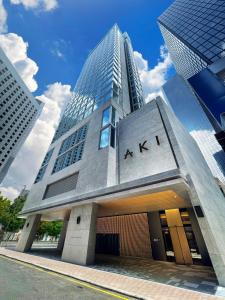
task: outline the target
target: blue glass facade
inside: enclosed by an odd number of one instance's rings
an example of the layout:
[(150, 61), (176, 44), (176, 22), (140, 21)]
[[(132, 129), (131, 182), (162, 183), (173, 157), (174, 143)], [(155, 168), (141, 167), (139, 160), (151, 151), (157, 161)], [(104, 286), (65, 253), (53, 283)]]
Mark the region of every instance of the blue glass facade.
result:
[(42, 180), (43, 177), (47, 168), (49, 162), (52, 156), (54, 149), (53, 147), (51, 150), (49, 150), (45, 156), (44, 160), (43, 161), (40, 169), (38, 173), (34, 182), (35, 183), (40, 182), (38, 181)]
[(225, 184), (225, 155), (215, 136), (215, 131), (213, 127), (209, 121), (207, 117), (190, 86), (185, 81), (180, 75), (176, 75), (165, 84), (162, 89), (166, 100), (168, 104), (170, 104), (176, 115), (181, 122), (184, 126), (190, 133), (197, 143), (213, 175)]
[(176, 0), (158, 19), (161, 30), (171, 55), (177, 71), (180, 74), (186, 79), (197, 73), (210, 64), (220, 59), (225, 56), (225, 0)]
[(53, 143), (56, 140), (80, 121), (87, 117), (95, 110), (107, 101), (113, 98), (126, 110), (126, 113), (136, 110), (144, 104), (141, 85), (137, 69), (134, 63), (133, 52), (130, 40), (127, 34), (122, 34), (117, 25), (114, 25), (108, 33), (92, 51), (89, 55), (84, 65), (75, 87), (73, 95), (65, 110), (57, 130), (53, 139)]

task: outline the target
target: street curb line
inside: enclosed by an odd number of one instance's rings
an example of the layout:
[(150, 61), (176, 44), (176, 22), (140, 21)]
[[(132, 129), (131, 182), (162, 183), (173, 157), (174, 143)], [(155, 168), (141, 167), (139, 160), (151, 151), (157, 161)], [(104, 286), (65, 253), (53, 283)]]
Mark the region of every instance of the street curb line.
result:
[[(79, 280), (82, 282), (85, 282), (94, 286), (107, 289), (117, 293), (120, 293), (126, 296), (135, 298), (141, 300), (154, 300), (154, 298), (148, 296), (148, 297), (143, 296), (141, 297), (138, 295), (134, 293), (130, 293), (126, 291), (119, 289), (113, 289), (113, 287), (109, 287), (103, 284), (104, 285), (99, 285), (92, 281), (93, 280), (86, 281), (88, 280), (81, 279), (78, 277), (73, 276), (69, 274), (63, 273), (61, 273), (57, 271), (52, 270), (47, 267), (33, 263), (24, 261), (18, 258), (11, 257), (9, 253), (8, 255), (0, 252), (0, 256), (4, 256), (5, 257), (10, 258), (13, 260), (21, 261), (21, 262), (29, 264), (54, 273), (63, 275), (74, 279)], [(161, 285), (171, 287), (182, 290), (186, 292), (189, 291), (199, 295), (200, 296), (208, 296), (217, 299), (223, 299), (225, 300), (225, 297), (218, 295), (214, 295), (197, 291), (195, 291), (181, 287), (176, 287), (162, 283), (157, 282), (153, 281), (149, 281), (160, 286)], [(102, 272), (106, 272), (107, 271), (97, 270)], [(10, 250), (14, 253), (15, 251)], [(174, 297), (170, 299), (175, 299)]]
[[(89, 281), (82, 280), (72, 276), (52, 270), (46, 267), (40, 266), (32, 263), (26, 262), (20, 259), (13, 258), (1, 253), (0, 258), (7, 259), (5, 260), (15, 261), (18, 263), (37, 270), (40, 271), (50, 274), (50, 275), (58, 277), (62, 279), (67, 280), (83, 287), (97, 291), (101, 293), (109, 295), (118, 299), (126, 300), (130, 300), (116, 293), (121, 293), (125, 296), (131, 297), (135, 298), (139, 300), (146, 300), (143, 298), (138, 297), (130, 294), (111, 289), (106, 287), (95, 284)], [(106, 289), (108, 290), (103, 290)]]

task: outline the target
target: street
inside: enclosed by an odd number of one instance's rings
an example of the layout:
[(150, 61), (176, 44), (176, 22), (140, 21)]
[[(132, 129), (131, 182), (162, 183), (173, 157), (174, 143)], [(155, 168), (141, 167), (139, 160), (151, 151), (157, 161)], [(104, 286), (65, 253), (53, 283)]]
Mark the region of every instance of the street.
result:
[(0, 299), (3, 300), (38, 300), (38, 299), (42, 300), (49, 299), (47, 300), (66, 299), (68, 300), (73, 299), (91, 300), (131, 299), (135, 299), (106, 290), (105, 289), (88, 284), (75, 279), (58, 274), (30, 265), (14, 260), (13, 260), (0, 256)]

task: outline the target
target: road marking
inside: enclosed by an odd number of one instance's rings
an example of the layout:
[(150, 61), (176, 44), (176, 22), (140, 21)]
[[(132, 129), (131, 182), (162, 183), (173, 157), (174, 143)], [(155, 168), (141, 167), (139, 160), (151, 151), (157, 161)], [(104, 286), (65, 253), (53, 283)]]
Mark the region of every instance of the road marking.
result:
[(51, 275), (65, 280), (69, 281), (78, 285), (84, 287), (97, 291), (101, 293), (106, 294), (118, 299), (129, 300), (129, 299), (123, 296), (121, 296), (115, 293), (97, 287), (88, 283), (83, 282), (79, 280), (69, 277), (69, 274), (68, 276), (56, 273), (53, 271), (49, 271), (33, 265), (21, 261), (16, 259), (7, 257), (3, 255), (0, 255), (0, 258), (7, 260), (12, 261), (25, 266)]

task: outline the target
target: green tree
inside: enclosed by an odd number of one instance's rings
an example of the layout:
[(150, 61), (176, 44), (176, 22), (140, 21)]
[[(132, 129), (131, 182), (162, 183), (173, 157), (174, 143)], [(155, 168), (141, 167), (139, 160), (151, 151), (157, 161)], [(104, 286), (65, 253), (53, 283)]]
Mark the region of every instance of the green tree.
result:
[(49, 236), (56, 237), (60, 234), (63, 223), (62, 221), (42, 221), (39, 227), (37, 234), (40, 238), (41, 237), (45, 234), (48, 234)]
[(8, 198), (4, 197), (0, 192), (0, 224), (2, 224), (4, 232), (5, 231), (15, 232), (17, 231), (23, 227), (25, 220), (17, 217), (19, 213), (22, 209), (26, 199), (22, 197), (17, 198), (14, 202), (11, 202)]

